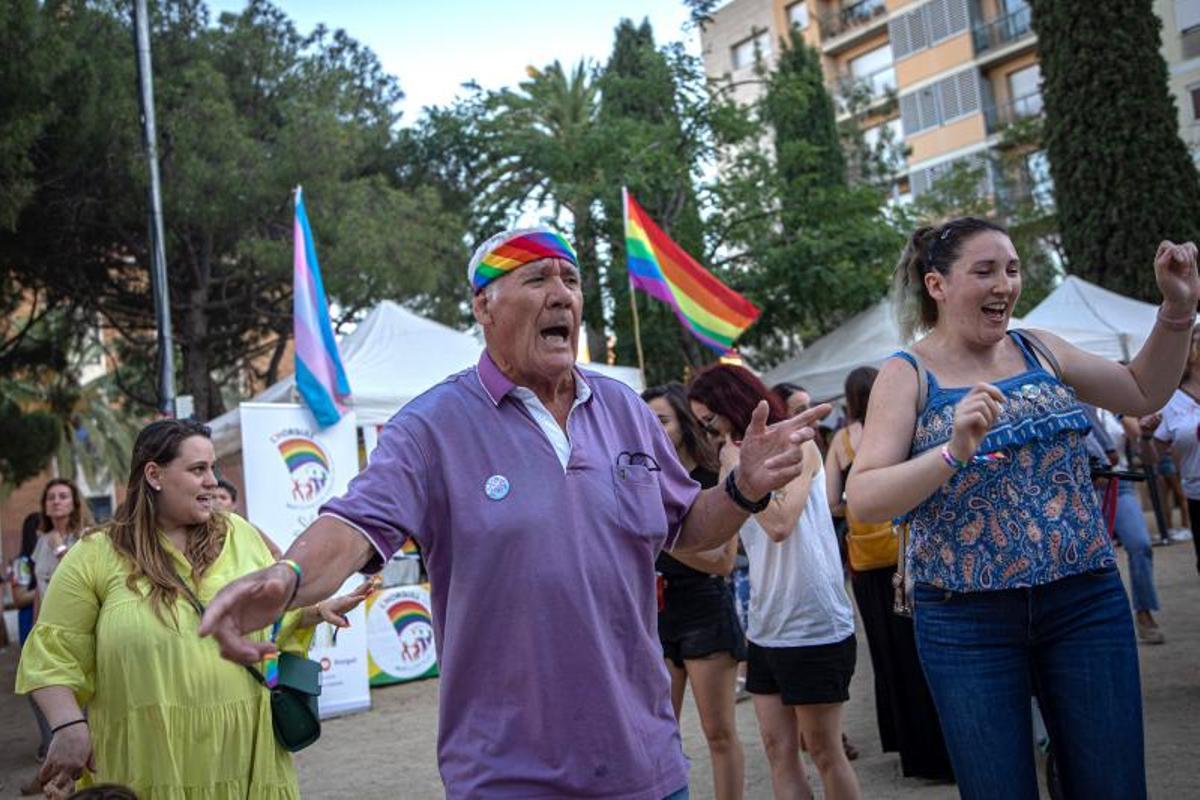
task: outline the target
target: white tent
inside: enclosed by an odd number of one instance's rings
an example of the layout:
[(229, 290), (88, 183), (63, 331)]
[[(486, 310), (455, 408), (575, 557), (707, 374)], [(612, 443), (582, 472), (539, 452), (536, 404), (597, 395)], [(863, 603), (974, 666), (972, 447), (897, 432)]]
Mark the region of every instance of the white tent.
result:
[[(483, 346), (474, 337), (418, 315), (388, 300), (378, 304), (356, 328), (338, 343), (352, 393), (351, 403), (360, 425), (382, 425), (405, 404), (449, 375), (471, 366), (478, 361)], [(210, 422), (216, 454), (221, 457), (241, 450), (240, 410), (234, 409)], [(294, 376), (287, 376), (252, 398), (251, 403), (294, 402)], [(640, 391), (642, 387), (640, 372), (636, 368), (586, 364), (584, 368), (609, 375)]]
[[(1069, 276), (1023, 319), (1013, 318), (1009, 325), (1050, 331), (1085, 351), (1111, 359), (1130, 357), (1142, 346), (1154, 323), (1157, 307), (1100, 288), (1074, 276)], [(770, 370), (762, 378), (769, 386), (785, 381), (802, 385), (815, 400), (821, 401), (842, 396), (845, 376), (857, 366), (879, 366), (889, 355), (908, 346), (901, 339), (890, 301), (884, 301), (855, 316), (793, 357)]]
[(1129, 298), (1093, 284), (1075, 276), (1069, 276), (1024, 318), (1025, 326), (1055, 331), (1064, 326), (1089, 334), (1089, 339), (1082, 341), (1063, 336), (1081, 348), (1110, 359), (1130, 359), (1140, 350), (1155, 323), (1157, 306)]
[(889, 356), (904, 347), (890, 302), (885, 300), (849, 319), (838, 328), (815, 341), (795, 356), (774, 367), (763, 376), (763, 381), (769, 386), (782, 382), (801, 384), (815, 401), (822, 401), (842, 396), (845, 378), (853, 369), (864, 365), (878, 367)]

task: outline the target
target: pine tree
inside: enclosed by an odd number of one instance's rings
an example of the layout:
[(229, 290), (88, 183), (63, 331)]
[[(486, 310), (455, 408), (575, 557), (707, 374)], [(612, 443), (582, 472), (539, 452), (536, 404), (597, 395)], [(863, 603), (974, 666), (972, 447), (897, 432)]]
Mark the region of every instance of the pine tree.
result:
[(1151, 0), (1095, 3), (1088, 0), (1031, 0), (1033, 26), (1039, 38), (1046, 114), (1045, 139), (1066, 256), (1072, 272), (1106, 287), (1150, 301), (1160, 298), (1150, 265), (1160, 239), (1180, 241), (1200, 239), (1200, 178), (1177, 131), (1176, 107), (1168, 91), (1166, 65), (1159, 52), (1160, 21), (1153, 12)]

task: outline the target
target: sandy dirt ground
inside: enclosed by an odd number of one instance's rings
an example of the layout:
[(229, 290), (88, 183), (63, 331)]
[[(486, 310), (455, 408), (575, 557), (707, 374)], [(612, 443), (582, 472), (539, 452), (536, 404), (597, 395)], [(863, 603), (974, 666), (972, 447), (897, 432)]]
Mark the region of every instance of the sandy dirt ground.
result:
[[(437, 798), (443, 796), (435, 758), (437, 681), (381, 688), (372, 692), (373, 709), (364, 714), (327, 721), (320, 743), (296, 757), (303, 794), (307, 798)], [(1146, 749), (1150, 797), (1171, 800), (1200, 797), (1200, 772), (1195, 765), (1200, 752), (1200, 584), (1191, 542), (1155, 549), (1156, 580), (1163, 609), (1158, 616), (1168, 638), (1166, 645), (1140, 647), (1146, 730)], [(858, 665), (847, 710), (847, 733), (863, 754), (854, 764), (866, 798), (939, 800), (958, 796), (953, 787), (900, 777), (897, 756), (881, 754), (874, 719), (871, 669), (864, 636), (860, 635)], [(25, 700), (11, 693), (18, 654), (11, 647), (0, 656), (0, 799), (18, 796), (16, 787), (33, 775), (36, 733)], [(771, 797), (769, 774), (750, 702), (737, 706), (738, 726), (747, 757), (747, 799)], [(683, 726), (684, 747), (692, 761), (691, 794), (698, 800), (712, 798), (710, 764), (691, 697), (685, 699)], [(809, 763), (809, 774), (817, 797), (821, 796), (816, 774)]]

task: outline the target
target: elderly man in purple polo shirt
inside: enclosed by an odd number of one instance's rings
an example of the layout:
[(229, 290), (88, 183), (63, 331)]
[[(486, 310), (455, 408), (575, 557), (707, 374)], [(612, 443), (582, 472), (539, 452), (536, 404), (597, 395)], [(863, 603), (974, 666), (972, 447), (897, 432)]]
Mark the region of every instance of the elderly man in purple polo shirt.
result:
[(687, 796), (687, 770), (657, 636), (653, 561), (662, 547), (690, 553), (724, 545), (747, 518), (802, 469), (802, 447), (827, 405), (768, 428), (765, 402), (757, 411), (741, 445), (739, 466), (725, 486), (701, 492), (680, 464), (658, 421), (634, 392), (619, 382), (574, 366), (582, 309), (579, 266), (568, 242), (549, 229), (526, 229), (497, 235), (480, 246), (468, 267), (475, 315), (487, 342), (477, 366), (450, 377), (406, 406), (386, 425), (370, 464), (297, 540), (286, 554), (301, 568), (272, 567), (233, 582), (214, 598), (203, 619), (202, 632), (215, 636), (225, 657), (245, 664), (260, 660), (271, 648), (243, 637), (270, 624), (287, 606), (309, 605), (330, 595), (355, 571), (374, 571), (411, 536), (421, 545), (431, 579), (435, 638), (440, 662), (439, 767), (450, 798), (610, 798), (652, 800)]

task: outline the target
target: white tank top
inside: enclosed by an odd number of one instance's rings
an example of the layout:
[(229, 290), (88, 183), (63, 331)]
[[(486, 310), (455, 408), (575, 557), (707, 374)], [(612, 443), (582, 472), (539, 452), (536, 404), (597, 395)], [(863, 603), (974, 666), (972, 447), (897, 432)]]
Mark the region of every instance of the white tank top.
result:
[(748, 639), (763, 647), (792, 647), (828, 644), (843, 641), (854, 632), (854, 615), (843, 581), (843, 570), (825, 488), (825, 473), (823, 468), (813, 477), (805, 507), (792, 534), (782, 542), (774, 543), (752, 515), (741, 528), (740, 535), (749, 561), (750, 599)]

